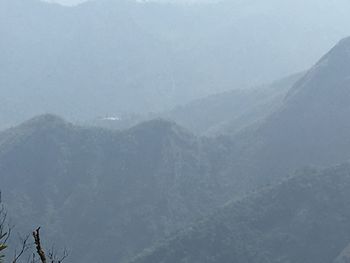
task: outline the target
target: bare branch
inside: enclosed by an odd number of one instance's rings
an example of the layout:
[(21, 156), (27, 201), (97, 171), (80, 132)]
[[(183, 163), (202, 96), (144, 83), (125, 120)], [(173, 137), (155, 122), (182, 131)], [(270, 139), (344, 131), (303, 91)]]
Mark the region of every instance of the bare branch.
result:
[(21, 248), (18, 254), (17, 254), (16, 250), (15, 253), (14, 258), (12, 262), (12, 263), (16, 263), (19, 259), (31, 246), (28, 242), (29, 240), (30, 235), (28, 235), (23, 238), (21, 238)]
[(41, 245), (40, 234), (40, 227), (33, 231), (33, 236), (36, 247), (37, 253), (38, 254), (40, 259), (42, 263), (46, 263), (47, 262), (45, 253)]
[(65, 249), (64, 249), (61, 257), (58, 257), (58, 256), (54, 248), (55, 247), (52, 247), (48, 254), (48, 258), (51, 263), (62, 263), (68, 256), (68, 251)]

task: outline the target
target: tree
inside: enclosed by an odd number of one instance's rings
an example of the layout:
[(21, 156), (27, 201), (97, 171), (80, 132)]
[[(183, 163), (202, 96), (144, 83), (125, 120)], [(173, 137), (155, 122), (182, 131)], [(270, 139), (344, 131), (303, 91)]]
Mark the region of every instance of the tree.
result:
[[(26, 261), (28, 263), (35, 263), (39, 262), (44, 263), (62, 263), (66, 259), (68, 255), (67, 250), (64, 250), (61, 256), (58, 255), (53, 247), (46, 255), (41, 243), (40, 232), (40, 227), (31, 233), (34, 240), (33, 244), (30, 241), (30, 235), (27, 235), (19, 240), (20, 245), (18, 250), (15, 248), (14, 253), (11, 263), (18, 263), (25, 255), (29, 253), (29, 256)], [(4, 263), (5, 259), (4, 251), (8, 248), (7, 243), (11, 235), (12, 227), (8, 224), (7, 219), (7, 213), (1, 199), (1, 190), (0, 193), (0, 263)], [(35, 250), (30, 253), (29, 252), (34, 249), (35, 245)]]
[(1, 191), (0, 193), (0, 263), (4, 263), (3, 262), (5, 255), (3, 254), (5, 249), (7, 248), (7, 246), (6, 244), (10, 234), (10, 228), (7, 229), (6, 225), (7, 219), (7, 214), (4, 207), (2, 203), (1, 195)]

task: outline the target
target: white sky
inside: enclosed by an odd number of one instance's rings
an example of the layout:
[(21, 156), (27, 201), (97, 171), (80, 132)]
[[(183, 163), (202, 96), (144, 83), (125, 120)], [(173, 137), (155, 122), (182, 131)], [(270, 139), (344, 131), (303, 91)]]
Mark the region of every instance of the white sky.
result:
[[(157, 1), (162, 2), (160, 1), (167, 2), (173, 2), (186, 3), (184, 2), (190, 3), (205, 2), (209, 2), (216, 1), (218, 0), (135, 0), (138, 1)], [(89, 0), (44, 0), (43, 1), (58, 3), (64, 5), (76, 5)], [(90, 0), (91, 1), (99, 1), (97, 0)]]
[(76, 5), (86, 1), (87, 0), (44, 0), (42, 1), (57, 3), (64, 5)]

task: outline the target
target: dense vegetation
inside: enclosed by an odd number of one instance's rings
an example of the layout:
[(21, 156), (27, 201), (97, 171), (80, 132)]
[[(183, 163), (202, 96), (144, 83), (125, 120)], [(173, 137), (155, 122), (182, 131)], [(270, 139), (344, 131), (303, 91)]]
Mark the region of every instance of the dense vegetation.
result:
[[(122, 111), (137, 111), (145, 114), (117, 124), (125, 128), (119, 130), (73, 124), (55, 115), (40, 115), (12, 128), (0, 131), (0, 182), (10, 219), (21, 233), (34, 228), (33, 237), (38, 247), (39, 225), (45, 229), (44, 239), (71, 248), (70, 260), (75, 263), (92, 262), (167, 263), (339, 263), (350, 262), (350, 163), (350, 121), (350, 37), (341, 41), (306, 73), (297, 74), (261, 88), (230, 91), (195, 100), (172, 110), (164, 108), (212, 93), (215, 85), (216, 91), (268, 79), (308, 62), (314, 55), (310, 53), (304, 61), (291, 63), (292, 53), (288, 53), (284, 63), (276, 65), (270, 58), (286, 52), (275, 47), (287, 41), (297, 45), (292, 33), (271, 39), (269, 32), (285, 32), (275, 15), (280, 1), (275, 0), (270, 8), (253, 1), (222, 2), (216, 5), (204, 5), (194, 11), (193, 6), (174, 6), (156, 3), (141, 4), (129, 1), (93, 1), (71, 9), (32, 0), (0, 0), (0, 50), (7, 50), (0, 53), (0, 129), (40, 112), (52, 111), (82, 122), (95, 116), (109, 114), (114, 121)], [(0, 262), (7, 247), (6, 233), (2, 227), (0, 210)], [(295, 13), (291, 9), (283, 21), (295, 24)], [(260, 54), (248, 53), (246, 43), (256, 47)], [(241, 15), (231, 18), (237, 4), (243, 10)], [(323, 49), (321, 45), (312, 49), (311, 53)], [(246, 26), (240, 29), (235, 25), (239, 21)], [(298, 37), (310, 36), (307, 29)], [(163, 25), (156, 19), (162, 13)], [(252, 6), (262, 11), (251, 13)], [(222, 54), (223, 49), (236, 58)], [(150, 110), (160, 110), (156, 113), (147, 114)], [(215, 23), (204, 22), (215, 18)], [(190, 23), (195, 17), (199, 23)], [(248, 43), (247, 36), (255, 38)], [(207, 44), (197, 48), (199, 42)], [(324, 32), (334, 31), (327, 27)]]
[(147, 250), (136, 259), (131, 262), (135, 263), (152, 263), (156, 262), (169, 263), (187, 262), (194, 263), (219, 263), (224, 262), (247, 263), (281, 263), (292, 262), (307, 263), (311, 262), (332, 263), (338, 256), (350, 243), (350, 165), (346, 164), (319, 172), (307, 169), (297, 176), (245, 198), (231, 203), (220, 209), (213, 215), (194, 224), (174, 237), (165, 241), (154, 248)]
[[(349, 114), (347, 86), (349, 66), (342, 70), (345, 65), (350, 65), (349, 48), (349, 38), (341, 42), (301, 79), (294, 86), (280, 107), (263, 121), (228, 137), (207, 138), (195, 136), (174, 123), (162, 120), (152, 120), (121, 131), (76, 126), (52, 115), (39, 116), (19, 126), (0, 133), (0, 173), (8, 207), (20, 229), (33, 228), (40, 224), (47, 229), (47, 238), (56, 244), (66, 240), (73, 251), (71, 257), (74, 262), (98, 261), (105, 262), (126, 260), (156, 242), (185, 228), (191, 223), (210, 214), (223, 204), (252, 190), (283, 179), (292, 171), (308, 164), (324, 165), (340, 163), (350, 157), (348, 124), (344, 121)], [(246, 210), (237, 205), (233, 205), (234, 213), (219, 212), (224, 218), (209, 219), (203, 222), (218, 222), (218, 224), (207, 223), (194, 234), (190, 230), (190, 242), (194, 249), (180, 234), (173, 242), (150, 255), (160, 260), (174, 260), (178, 257), (198, 261), (219, 262), (235, 255), (243, 262), (256, 253), (255, 259), (263, 260), (266, 252), (266, 257), (277, 262), (285, 257), (290, 261), (294, 252), (307, 260), (314, 255), (314, 248), (322, 249), (325, 243), (310, 249), (309, 254), (292, 242), (306, 242), (306, 236), (294, 237), (293, 228), (286, 235), (277, 231), (288, 225), (298, 211), (299, 203), (308, 201), (312, 192), (306, 194), (292, 183), (302, 179), (283, 184), (279, 187), (292, 187), (286, 200), (295, 194), (301, 198), (287, 203), (278, 203), (284, 200), (282, 194), (275, 203), (264, 195), (247, 200)], [(262, 219), (265, 214), (272, 223), (270, 228), (256, 228), (248, 218)], [(235, 223), (231, 233), (220, 223), (223, 219), (234, 222), (241, 216), (242, 230)], [(281, 253), (272, 249), (272, 244), (287, 245), (289, 241), (294, 250), (289, 253), (286, 248), (281, 247)], [(343, 243), (332, 250), (324, 250), (324, 259), (329, 259)], [(329, 188), (324, 198), (333, 198), (334, 188)], [(183, 248), (181, 253), (173, 258), (172, 249)], [(210, 240), (218, 241), (215, 237), (223, 240), (215, 247)], [(295, 229), (300, 229), (307, 222), (299, 222)], [(312, 210), (311, 220), (320, 215)], [(340, 232), (345, 230), (346, 225), (338, 224)], [(202, 248), (214, 256), (208, 258), (208, 254), (200, 252)], [(241, 252), (249, 247), (253, 254)], [(240, 239), (235, 239), (233, 233), (238, 231)], [(316, 194), (323, 187), (316, 184)], [(346, 236), (339, 236), (339, 242), (343, 242)], [(189, 245), (190, 251), (184, 249), (183, 244)], [(202, 244), (197, 246), (192, 237)], [(334, 107), (333, 99), (340, 102)], [(338, 190), (338, 184), (330, 185)], [(331, 224), (336, 218), (330, 218)], [(94, 250), (85, 250), (92, 246)]]
[[(156, 240), (178, 230), (197, 218), (208, 213), (215, 207), (228, 200), (233, 191), (224, 175), (220, 176), (212, 171), (218, 171), (226, 157), (225, 152), (230, 147), (219, 140), (200, 139), (183, 130), (175, 124), (160, 120), (156, 120), (141, 124), (129, 130), (117, 132), (100, 129), (76, 127), (53, 115), (44, 115), (36, 118), (16, 128), (8, 130), (0, 134), (0, 170), (5, 199), (11, 214), (22, 228), (32, 228), (38, 225), (45, 227), (48, 239), (60, 244), (65, 237), (69, 236), (67, 247), (72, 247), (71, 261), (84, 262), (88, 259), (101, 260), (108, 262), (121, 259), (140, 251)], [(96, 254), (94, 250), (86, 251), (86, 247), (93, 247), (101, 253)], [(20, 219), (26, 217), (25, 223)]]

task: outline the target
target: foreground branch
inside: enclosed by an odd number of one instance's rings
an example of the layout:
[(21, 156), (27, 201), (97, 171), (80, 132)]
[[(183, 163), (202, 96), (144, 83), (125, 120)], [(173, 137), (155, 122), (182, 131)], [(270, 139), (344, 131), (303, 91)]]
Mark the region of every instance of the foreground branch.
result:
[(33, 236), (36, 247), (37, 253), (39, 256), (42, 263), (46, 263), (47, 262), (45, 253), (41, 245), (40, 236), (40, 227), (33, 231)]

